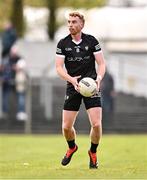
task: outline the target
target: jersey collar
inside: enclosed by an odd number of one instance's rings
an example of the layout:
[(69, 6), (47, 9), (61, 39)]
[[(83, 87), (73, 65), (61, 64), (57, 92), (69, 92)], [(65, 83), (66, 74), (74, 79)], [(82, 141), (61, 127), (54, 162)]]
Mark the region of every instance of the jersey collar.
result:
[(82, 39), (78, 40), (80, 41), (75, 41), (73, 38), (72, 41), (73, 42), (77, 45), (81, 43), (82, 41)]

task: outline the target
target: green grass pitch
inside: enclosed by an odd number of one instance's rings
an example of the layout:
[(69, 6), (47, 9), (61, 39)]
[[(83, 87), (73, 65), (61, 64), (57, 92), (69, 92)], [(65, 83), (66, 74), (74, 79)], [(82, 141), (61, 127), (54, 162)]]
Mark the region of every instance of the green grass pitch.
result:
[(78, 151), (74, 155), (71, 162), (68, 166), (64, 167), (60, 163), (63, 156), (67, 148), (66, 143), (62, 135), (0, 135), (0, 179), (43, 179), (147, 179), (147, 135), (103, 135), (100, 146), (99, 145), (98, 155), (100, 164), (99, 169), (93, 170), (89, 170), (88, 167), (89, 160), (87, 151), (88, 151), (90, 143), (88, 135), (77, 135), (76, 141), (79, 147)]

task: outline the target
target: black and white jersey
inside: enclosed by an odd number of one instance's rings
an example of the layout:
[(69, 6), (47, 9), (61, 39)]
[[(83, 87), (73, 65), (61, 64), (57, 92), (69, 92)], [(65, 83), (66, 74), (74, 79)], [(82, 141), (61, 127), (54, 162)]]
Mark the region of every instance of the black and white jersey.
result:
[(64, 61), (66, 69), (69, 75), (74, 76), (82, 75), (80, 79), (84, 77), (90, 77), (94, 79), (96, 79), (97, 76), (95, 66), (95, 59), (94, 54), (100, 52), (101, 50), (101, 49), (100, 45), (96, 38), (90, 35), (82, 33), (81, 41), (77, 43), (78, 42), (73, 41), (71, 36), (70, 34), (63, 39), (60, 40), (57, 46), (56, 55), (64, 58)]

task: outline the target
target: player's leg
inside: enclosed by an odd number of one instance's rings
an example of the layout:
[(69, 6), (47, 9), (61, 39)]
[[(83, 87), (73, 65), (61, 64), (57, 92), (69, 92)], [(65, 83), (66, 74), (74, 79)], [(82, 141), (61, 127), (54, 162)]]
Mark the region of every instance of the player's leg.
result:
[(74, 127), (74, 123), (76, 119), (77, 113), (78, 113), (77, 111), (73, 111), (63, 110), (62, 125), (62, 131), (65, 138), (68, 144), (68, 148), (69, 147), (63, 159), (62, 160), (62, 165), (67, 165), (70, 161), (73, 154), (77, 151), (78, 147), (75, 143), (76, 133)]
[(91, 108), (87, 110), (88, 112), (89, 119), (91, 124), (91, 133), (90, 131), (91, 142), (93, 142), (95, 144), (99, 144), (100, 139), (102, 134), (102, 108), (100, 107), (93, 107), (95, 108)]
[(74, 123), (80, 107), (82, 97), (76, 92), (74, 88), (72, 90), (70, 89), (68, 90), (67, 88), (66, 96), (65, 100), (63, 113), (62, 118), (62, 129), (63, 135), (64, 135), (68, 145), (69, 149), (68, 148), (67, 152), (62, 161), (62, 165), (66, 165), (70, 162), (72, 155), (76, 152), (78, 147), (77, 146), (75, 143), (76, 133), (74, 127)]
[(99, 91), (95, 96), (88, 98), (83, 98), (85, 106), (86, 107), (90, 122), (91, 126), (90, 139), (91, 137), (91, 146), (88, 152), (90, 159), (89, 167), (92, 168), (97, 168), (97, 158), (96, 154), (99, 143), (101, 137), (102, 131), (102, 122), (101, 124), (102, 119), (102, 115), (101, 100), (101, 95)]
[(77, 113), (78, 113), (77, 111), (73, 111), (63, 110), (62, 119), (62, 130), (63, 134), (67, 141), (71, 141), (71, 140), (75, 139), (76, 134), (75, 131), (74, 127), (74, 123), (76, 119)]
[(89, 118), (91, 125), (91, 130), (90, 134), (91, 140), (91, 146), (89, 151), (88, 151), (90, 158), (90, 162), (89, 167), (92, 168), (97, 168), (97, 155), (96, 157), (97, 148), (99, 144), (100, 139), (102, 134), (102, 121), (101, 123), (102, 117), (102, 108), (100, 107), (93, 107), (95, 108), (91, 108), (87, 110)]

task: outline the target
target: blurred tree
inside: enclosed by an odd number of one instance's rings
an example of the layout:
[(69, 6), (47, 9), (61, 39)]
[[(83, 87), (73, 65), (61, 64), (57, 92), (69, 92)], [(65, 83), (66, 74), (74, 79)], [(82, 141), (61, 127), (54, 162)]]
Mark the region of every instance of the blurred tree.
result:
[(49, 0), (51, 1), (47, 0), (47, 6), (49, 10), (48, 26), (48, 34), (51, 40), (55, 39), (54, 38), (54, 36), (56, 29), (56, 11), (57, 5), (56, 0)]
[(24, 32), (24, 25), (23, 10), (23, 0), (13, 0), (12, 3), (12, 9), (11, 16), (10, 18), (13, 24), (16, 29), (17, 33), (19, 37), (22, 37)]

